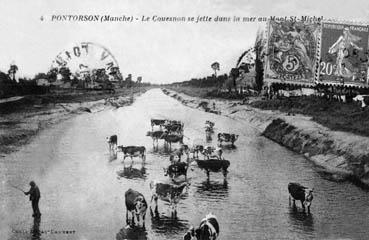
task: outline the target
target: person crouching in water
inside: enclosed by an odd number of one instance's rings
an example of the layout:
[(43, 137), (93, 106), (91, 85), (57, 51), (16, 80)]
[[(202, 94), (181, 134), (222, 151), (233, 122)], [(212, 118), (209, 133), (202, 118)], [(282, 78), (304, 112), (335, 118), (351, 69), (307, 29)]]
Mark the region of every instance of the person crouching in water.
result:
[(31, 216), (36, 217), (40, 217), (41, 215), (38, 204), (41, 196), (40, 197), (40, 192), (38, 187), (33, 180), (32, 182), (31, 180), (30, 185), (31, 187), (29, 191), (28, 192), (24, 192), (25, 195), (30, 195), (30, 200), (32, 203), (33, 215)]

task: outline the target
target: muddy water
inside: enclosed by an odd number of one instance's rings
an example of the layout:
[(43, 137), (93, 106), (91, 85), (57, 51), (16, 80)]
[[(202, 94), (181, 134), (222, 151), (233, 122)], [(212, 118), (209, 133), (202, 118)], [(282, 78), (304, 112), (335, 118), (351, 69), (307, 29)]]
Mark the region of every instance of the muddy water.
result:
[[(339, 238), (366, 239), (369, 232), (369, 194), (351, 184), (331, 182), (320, 175), (308, 161), (260, 135), (255, 129), (242, 122), (188, 108), (155, 89), (143, 94), (132, 106), (90, 114), (80, 115), (40, 134), (35, 140), (20, 151), (5, 158), (0, 158), (1, 170), (1, 239), (181, 239), (190, 225), (198, 225), (200, 221), (207, 213), (212, 212), (217, 216), (221, 228), (220, 239), (301, 239), (322, 238), (335, 239)], [(149, 212), (146, 219), (146, 230), (126, 230), (125, 217), (124, 192), (130, 187), (143, 193), (148, 201), (150, 200), (149, 181), (165, 179), (162, 168), (168, 164), (168, 157), (161, 142), (158, 151), (153, 151), (151, 139), (144, 135), (151, 128), (149, 120), (152, 117), (177, 119), (185, 122), (185, 143), (205, 142), (204, 123), (208, 119), (215, 122), (215, 131), (233, 132), (240, 135), (236, 149), (224, 149), (224, 157), (231, 161), (230, 172), (225, 182), (221, 173), (212, 173), (208, 182), (205, 173), (196, 168), (189, 171), (190, 187), (178, 206), (178, 219), (171, 219), (166, 205), (159, 201), (160, 219), (151, 219)], [(132, 172), (125, 171), (120, 160), (111, 160), (105, 137), (117, 133), (119, 144), (127, 145), (144, 145), (148, 149), (145, 166), (136, 158)], [(304, 214), (299, 207), (295, 209), (289, 207), (287, 185), (289, 181), (295, 181), (314, 188), (314, 198), (311, 214)], [(9, 183), (28, 189), (27, 184), (31, 179), (35, 180), (41, 191), (40, 209), (43, 214), (39, 223), (32, 218), (31, 204), (22, 192), (10, 187)], [(40, 234), (29, 233), (35, 228), (41, 230)], [(215, 135), (213, 141), (207, 144), (216, 145)], [(71, 233), (60, 233), (60, 231), (75, 231)], [(130, 163), (127, 158), (126, 166)]]

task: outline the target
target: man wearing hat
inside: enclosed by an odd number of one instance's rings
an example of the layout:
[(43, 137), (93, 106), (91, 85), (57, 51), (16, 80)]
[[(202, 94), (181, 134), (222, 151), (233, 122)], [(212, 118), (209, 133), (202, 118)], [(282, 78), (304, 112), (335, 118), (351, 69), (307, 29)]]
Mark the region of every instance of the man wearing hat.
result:
[(28, 192), (24, 192), (25, 195), (30, 195), (30, 201), (32, 201), (33, 217), (40, 217), (41, 215), (38, 204), (39, 202), (40, 196), (40, 192), (38, 187), (33, 180), (32, 182), (31, 180), (30, 185), (31, 187), (29, 191)]

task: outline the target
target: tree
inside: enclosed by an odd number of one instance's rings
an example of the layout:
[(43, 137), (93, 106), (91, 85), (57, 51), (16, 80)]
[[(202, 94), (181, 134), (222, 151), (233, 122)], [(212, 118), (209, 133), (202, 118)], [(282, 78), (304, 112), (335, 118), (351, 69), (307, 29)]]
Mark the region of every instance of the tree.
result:
[(211, 64), (211, 67), (214, 71), (215, 77), (217, 77), (217, 71), (221, 70), (220, 69), (220, 64), (218, 62), (214, 62), (215, 63)]
[(51, 68), (47, 73), (47, 79), (51, 82), (55, 82), (57, 79), (58, 69), (56, 68)]
[(62, 76), (62, 80), (64, 83), (72, 81), (71, 80), (70, 75), (71, 77), (71, 72), (69, 68), (67, 67), (61, 67), (59, 70), (59, 72)]
[(0, 71), (0, 84), (5, 83), (3, 84), (8, 84), (12, 83), (12, 81), (9, 76), (9, 75), (6, 74)]
[(119, 82), (123, 81), (122, 80), (122, 77), (119, 67), (112, 67), (110, 70), (109, 75), (111, 75), (114, 79), (115, 80)]
[(97, 73), (96, 71), (97, 77), (97, 81), (100, 82), (104, 83), (109, 80), (109, 76), (106, 73), (106, 72), (105, 68), (100, 68), (102, 69), (97, 69)]

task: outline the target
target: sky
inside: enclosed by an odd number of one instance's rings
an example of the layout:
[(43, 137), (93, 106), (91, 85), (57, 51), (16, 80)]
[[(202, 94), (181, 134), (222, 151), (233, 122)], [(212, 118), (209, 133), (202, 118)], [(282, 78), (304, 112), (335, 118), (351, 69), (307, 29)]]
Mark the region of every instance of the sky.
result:
[(115, 56), (124, 77), (130, 72), (134, 77), (142, 76), (144, 82), (161, 83), (168, 83), (211, 75), (213, 71), (210, 66), (215, 60), (221, 64), (219, 74), (228, 73), (231, 68), (235, 66), (238, 58), (244, 51), (253, 46), (257, 30), (265, 28), (265, 22), (204, 22), (200, 23), (182, 22), (172, 23), (135, 21), (130, 23), (124, 22), (81, 22), (67, 21), (59, 22), (51, 21), (52, 15), (93, 15), (132, 16), (140, 19), (144, 16), (173, 16), (183, 17), (211, 16), (214, 20), (215, 16), (230, 17), (237, 16), (241, 17), (298, 16), (306, 15), (343, 20), (369, 22), (369, 1), (365, 0), (241, 0), (154, 0), (150, 1), (138, 0), (104, 0), (98, 1), (78, 0), (0, 0), (0, 71), (7, 72), (11, 63), (15, 63), (19, 67), (19, 77), (31, 77), (40, 72), (47, 72), (58, 53), (74, 44), (82, 42), (92, 42), (100, 44), (109, 50)]

